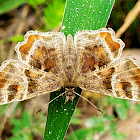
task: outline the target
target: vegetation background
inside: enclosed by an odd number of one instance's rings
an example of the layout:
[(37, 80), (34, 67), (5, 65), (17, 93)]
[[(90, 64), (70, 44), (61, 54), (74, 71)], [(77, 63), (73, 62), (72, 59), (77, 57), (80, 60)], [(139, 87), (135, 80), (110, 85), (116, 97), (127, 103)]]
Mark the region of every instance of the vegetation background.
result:
[[(84, 91), (82, 95), (83, 95), (102, 110), (106, 113), (105, 114), (101, 114), (85, 101), (82, 99), (80, 99), (76, 110), (73, 116), (65, 138), (67, 140), (93, 140), (113, 140), (117, 139), (124, 140), (140, 139), (140, 104), (137, 102), (122, 100), (109, 97)], [(4, 60), (17, 57), (14, 51), (14, 48), (17, 42), (23, 41), (25, 33), (30, 30), (39, 30), (43, 32), (48, 31), (60, 31), (61, 27), (65, 4), (65, 0), (7, 0), (6, 1), (0, 0), (0, 63)], [(43, 96), (19, 103), (14, 103), (6, 105), (0, 106), (0, 140), (16, 140), (18, 139), (23, 140), (41, 140), (44, 132), (47, 112), (47, 106), (41, 113), (35, 113), (40, 109), (49, 101), (49, 95), (43, 95)], [(124, 55), (131, 55), (134, 57), (140, 58), (140, 14), (135, 14), (128, 16), (131, 13), (129, 13), (140, 1), (134, 0), (116, 0), (107, 27), (110, 27), (117, 31), (117, 36), (121, 38), (126, 44)], [(126, 20), (130, 21), (136, 16), (131, 25), (130, 23), (124, 33), (120, 34), (119, 30)]]

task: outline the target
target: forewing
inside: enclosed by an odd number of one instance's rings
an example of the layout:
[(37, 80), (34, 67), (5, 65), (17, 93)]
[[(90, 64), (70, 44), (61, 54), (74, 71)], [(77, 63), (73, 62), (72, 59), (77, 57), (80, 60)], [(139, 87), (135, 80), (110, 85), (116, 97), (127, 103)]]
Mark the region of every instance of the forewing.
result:
[(36, 69), (40, 69), (46, 72), (53, 72), (53, 73), (58, 75), (63, 71), (62, 66), (62, 55), (63, 49), (65, 45), (66, 41), (64, 34), (60, 32), (46, 32), (42, 33), (37, 31), (29, 31), (25, 36), (25, 41), (17, 44), (17, 46), (15, 47), (19, 60), (24, 63), (31, 66)]
[(124, 43), (119, 39), (115, 39), (114, 31), (112, 29), (102, 28), (102, 29), (94, 31), (85, 31), (79, 32), (75, 35), (74, 39), (75, 45), (77, 52), (77, 66), (78, 64), (77, 71), (80, 73), (86, 73), (91, 72), (95, 70), (99, 70), (99, 69), (104, 67), (104, 66), (108, 65), (116, 60), (121, 56), (122, 50), (124, 47)]
[(15, 101), (21, 101), (26, 100), (33, 97), (44, 94), (53, 92), (54, 91), (58, 90), (61, 88), (59, 80), (53, 73), (49, 72), (47, 73), (40, 70), (34, 69), (31, 68), (27, 66), (19, 61), (15, 60), (9, 60), (4, 62), (0, 68), (0, 105)]
[(134, 61), (133, 59), (127, 58), (123, 58), (115, 62), (109, 66), (98, 71), (91, 72), (87, 74), (83, 75), (80, 76), (78, 84), (80, 88), (94, 92), (104, 94), (115, 97), (120, 98), (134, 100), (140, 100), (140, 69)]

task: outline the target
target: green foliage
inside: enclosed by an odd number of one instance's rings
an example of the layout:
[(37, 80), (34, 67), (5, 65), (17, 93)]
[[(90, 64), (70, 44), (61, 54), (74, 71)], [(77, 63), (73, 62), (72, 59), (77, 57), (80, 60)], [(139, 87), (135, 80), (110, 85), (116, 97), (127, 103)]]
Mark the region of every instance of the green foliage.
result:
[(6, 41), (11, 42), (16, 42), (16, 43), (24, 41), (24, 36), (22, 35), (15, 35), (11, 37), (6, 40)]
[(115, 140), (126, 140), (126, 135), (121, 133), (114, 132), (113, 134), (112, 132), (112, 138)]
[(45, 3), (46, 0), (26, 0), (28, 4), (35, 8), (39, 5), (40, 5), (44, 3)]
[[(122, 140), (126, 139), (126, 135), (122, 133), (117, 133), (117, 121), (114, 116), (110, 116), (106, 113), (96, 117), (91, 117), (86, 120), (84, 124), (85, 126), (85, 128), (83, 128), (73, 131), (68, 137), (67, 135), (67, 140), (77, 139), (84, 140), (84, 139), (88, 140), (92, 140), (95, 134), (100, 133), (103, 135), (105, 135), (108, 133), (110, 134), (113, 140)], [(138, 113), (140, 113), (139, 108), (140, 108), (140, 104), (132, 104), (132, 102), (122, 99), (113, 98), (108, 96), (107, 95), (104, 99), (104, 104), (101, 105), (104, 106), (110, 106), (114, 108), (115, 108), (117, 114), (119, 119), (123, 120), (127, 118), (127, 116), (128, 110), (132, 109), (136, 111)], [(79, 115), (82, 115), (79, 110), (78, 113), (75, 115), (74, 113), (74, 117), (79, 117)], [(71, 124), (76, 125), (78, 124), (71, 122)], [(81, 120), (81, 125), (83, 125), (82, 122)], [(80, 126), (80, 123), (79, 124)]]
[(79, 117), (81, 113), (81, 110), (77, 108), (76, 108), (74, 112), (73, 117), (71, 119), (70, 123), (74, 125), (79, 125), (83, 122), (82, 121)]
[(88, 140), (92, 140), (94, 135), (94, 134), (98, 133), (102, 133), (102, 136), (104, 133), (104, 135), (109, 132), (110, 133), (111, 133), (112, 138), (115, 139), (117, 138), (119, 140), (124, 140), (125, 136), (124, 134), (117, 133), (116, 130), (116, 123), (114, 117), (110, 116), (105, 116), (104, 114), (102, 115), (97, 117), (93, 117), (89, 118), (85, 121), (85, 124), (84, 124), (86, 128), (83, 128), (75, 131), (70, 134), (68, 138), (67, 136), (67, 140), (72, 140), (76, 138), (76, 139), (80, 140), (84, 140), (84, 139)]
[(9, 140), (18, 140), (16, 139), (25, 140), (29, 140), (33, 138), (33, 136), (31, 132), (32, 129), (30, 129), (31, 127), (31, 117), (27, 111), (24, 111), (22, 115), (23, 115), (21, 119), (17, 119), (13, 118), (12, 117), (11, 122), (14, 126), (14, 128), (12, 130), (13, 136), (9, 138), (11, 139)]
[(11, 118), (11, 120), (10, 120), (13, 125), (12, 134), (12, 136), (8, 139), (11, 140), (32, 140), (34, 136), (34, 132), (40, 134), (44, 133), (43, 132), (43, 131), (41, 127), (42, 120), (44, 120), (44, 117), (41, 113), (40, 116), (40, 120), (35, 120), (37, 119), (33, 117), (28, 113), (30, 112), (24, 111), (22, 115), (22, 118), (20, 119)]
[(16, 8), (17, 8), (22, 5), (26, 3), (28, 3), (30, 5), (35, 8), (39, 5), (45, 3), (46, 0), (0, 0), (0, 15), (10, 11)]
[(7, 107), (7, 104), (0, 106), (0, 115), (6, 114), (5, 113), (5, 111)]
[(116, 109), (116, 111), (120, 119), (123, 120), (127, 118), (127, 114), (128, 110), (129, 109), (131, 104), (129, 103), (131, 102), (123, 99), (114, 98), (107, 96), (106, 96), (104, 101), (105, 105), (110, 105), (115, 107)]
[(46, 29), (49, 29), (50, 30), (56, 27), (61, 24), (63, 16), (65, 4), (65, 0), (55, 0), (53, 1), (48, 3), (48, 7), (47, 5), (43, 10), (44, 15), (44, 19), (46, 27)]
[(65, 5), (66, 0), (54, 0), (50, 1), (42, 0), (5, 0), (7, 1), (0, 0), (0, 14), (3, 14), (12, 10), (22, 5), (27, 3), (28, 4), (32, 7), (38, 12), (35, 13), (38, 13), (39, 9), (38, 9), (39, 7), (38, 6), (42, 4), (46, 4), (47, 5), (43, 7), (43, 19), (45, 19), (41, 22), (43, 23), (43, 21), (45, 25), (44, 29), (50, 30), (60, 25), (62, 21)]
[(89, 135), (92, 133), (93, 134), (94, 133), (91, 129), (91, 132), (88, 128), (85, 128), (77, 130), (70, 134), (72, 135), (68, 136), (70, 137), (66, 139), (69, 140), (74, 140), (75, 138), (79, 140), (83, 140), (88, 137), (89, 139)]
[(135, 104), (132, 106), (134, 111), (139, 114), (140, 114), (140, 103), (136, 103), (138, 104)]
[(0, 0), (0, 15), (5, 13), (18, 7), (24, 4), (25, 2), (25, 0)]

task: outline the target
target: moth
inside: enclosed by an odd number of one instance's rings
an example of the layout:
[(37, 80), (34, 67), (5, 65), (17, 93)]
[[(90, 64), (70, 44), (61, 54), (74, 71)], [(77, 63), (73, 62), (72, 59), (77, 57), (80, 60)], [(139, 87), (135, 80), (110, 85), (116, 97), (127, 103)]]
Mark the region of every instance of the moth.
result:
[(80, 31), (75, 34), (73, 38), (70, 34), (66, 37), (63, 33), (59, 32), (46, 32), (42, 33), (37, 31), (29, 31), (25, 36), (25, 41), (21, 42), (16, 45), (15, 50), (17, 54), (19, 60), (8, 60), (3, 62), (0, 68), (0, 105), (5, 104), (16, 101), (21, 101), (29, 99), (36, 96), (50, 93), (55, 91), (59, 91), (62, 87), (66, 89), (66, 101), (70, 100), (73, 101), (75, 96), (74, 95), (74, 90), (76, 87), (96, 93), (104, 94), (110, 96), (118, 98), (128, 99), (137, 101), (140, 100), (140, 69), (133, 59), (126, 57), (120, 58), (123, 49), (125, 45), (120, 39), (115, 39), (115, 34), (113, 30), (109, 28), (103, 28), (101, 29), (92, 31)]

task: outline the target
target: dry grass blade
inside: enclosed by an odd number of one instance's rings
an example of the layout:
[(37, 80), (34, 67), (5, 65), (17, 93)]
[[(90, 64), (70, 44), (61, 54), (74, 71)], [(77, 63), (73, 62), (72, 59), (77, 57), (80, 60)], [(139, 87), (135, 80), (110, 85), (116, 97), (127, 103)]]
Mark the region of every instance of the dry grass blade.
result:
[[(21, 34), (22, 30), (23, 31), (25, 23), (25, 19), (27, 16), (30, 8), (29, 5), (25, 5), (24, 9), (23, 9), (21, 17), (22, 19), (19, 23), (15, 33), (15, 35), (17, 35)], [(10, 59), (14, 57), (14, 50), (16, 43), (12, 43), (9, 53), (7, 59)]]
[(0, 129), (0, 140), (1, 140), (1, 136), (3, 131), (8, 118), (9, 118), (14, 111), (18, 103), (19, 102), (14, 102), (16, 103), (11, 104), (5, 113), (5, 116), (4, 114), (3, 118), (1, 122)]
[(127, 29), (135, 19), (138, 15), (140, 12), (140, 0), (135, 4), (135, 5), (131, 11), (130, 11), (125, 19), (124, 23), (116, 33), (116, 38), (120, 38), (121, 36)]

